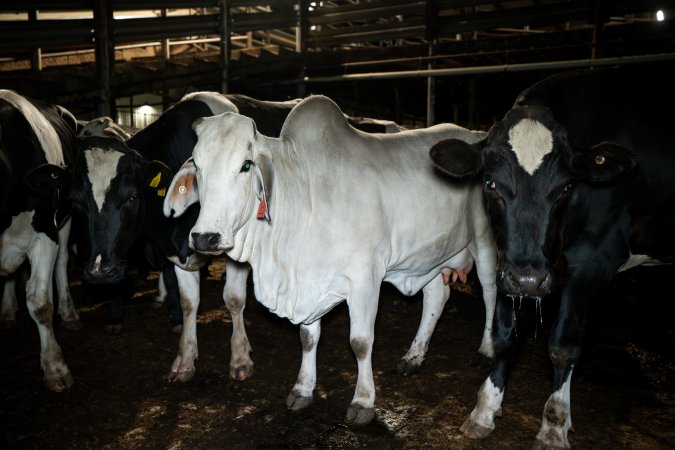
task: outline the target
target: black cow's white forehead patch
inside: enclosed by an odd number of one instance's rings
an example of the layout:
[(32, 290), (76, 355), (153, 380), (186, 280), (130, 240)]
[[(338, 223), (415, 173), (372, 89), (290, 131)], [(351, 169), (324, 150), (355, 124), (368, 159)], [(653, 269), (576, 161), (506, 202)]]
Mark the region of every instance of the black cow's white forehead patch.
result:
[(88, 169), (88, 177), (91, 183), (93, 196), (100, 213), (104, 204), (105, 194), (109, 187), (113, 178), (117, 175), (117, 168), (120, 158), (124, 155), (121, 152), (99, 148), (92, 148), (84, 151)]
[(523, 169), (531, 175), (536, 171), (545, 156), (553, 150), (553, 137), (551, 131), (540, 122), (529, 118), (524, 118), (509, 129), (509, 143)]

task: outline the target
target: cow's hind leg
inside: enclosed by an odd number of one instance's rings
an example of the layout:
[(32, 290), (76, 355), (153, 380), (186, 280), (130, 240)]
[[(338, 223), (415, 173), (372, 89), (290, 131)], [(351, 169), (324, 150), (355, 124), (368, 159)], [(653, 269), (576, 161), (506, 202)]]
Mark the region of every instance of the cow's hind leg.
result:
[(59, 244), (55, 268), (54, 271), (58, 297), (58, 312), (61, 319), (61, 326), (66, 329), (71, 330), (80, 330), (83, 326), (81, 322), (70, 293), (68, 275), (67, 273), (69, 256), (68, 251), (68, 243), (70, 235), (71, 225), (71, 218), (61, 228), (58, 233)]
[(397, 372), (403, 375), (409, 375), (418, 371), (424, 360), (432, 334), (443, 311), (444, 306), (448, 299), (450, 294), (450, 288), (443, 283), (443, 277), (440, 273), (423, 288), (423, 311), (421, 321), (416, 335), (408, 351), (401, 359), (396, 368)]
[(2, 300), (0, 306), (0, 329), (8, 330), (13, 328), (16, 322), (16, 314), (18, 310), (18, 305), (16, 291), (16, 282), (14, 277), (0, 277), (0, 283), (2, 286)]
[(515, 356), (516, 348), (516, 329), (515, 316), (512, 302), (500, 294), (497, 298), (495, 314), (495, 328), (493, 334), (495, 346), (495, 353), (491, 372), (480, 388), (476, 405), (468, 418), (463, 424), (460, 429), (464, 435), (470, 438), (483, 438), (489, 435), (495, 428), (494, 417), (501, 415), (501, 405), (503, 398), (505, 386), (505, 382), (509, 367)]
[(316, 383), (316, 361), (317, 347), (321, 332), (321, 327), (320, 320), (317, 320), (309, 325), (301, 325), (300, 330), (300, 336), (303, 350), (301, 366), (296, 382), (286, 401), (287, 406), (292, 410), (299, 410), (308, 406), (313, 401), (313, 393)]
[(59, 392), (71, 387), (73, 383), (73, 378), (63, 358), (61, 348), (55, 338), (53, 327), (53, 297), (52, 279), (57, 250), (57, 244), (44, 235), (39, 234), (27, 255), (31, 264), (31, 273), (26, 286), (26, 295), (27, 309), (37, 326), (40, 337), (41, 349), (41, 363), (44, 373), (43, 381), (49, 389)]
[(246, 302), (247, 294), (247, 282), (249, 270), (249, 266), (232, 260), (228, 258), (226, 262), (226, 281), (223, 292), (223, 300), (230, 313), (232, 320), (231, 353), (229, 372), (232, 379), (243, 380), (250, 378), (253, 374), (254, 364), (250, 356), (252, 350), (246, 332), (243, 314)]
[(196, 318), (200, 300), (199, 285), (199, 271), (189, 272), (174, 265), (180, 293), (180, 302), (183, 313), (183, 329), (180, 337), (178, 354), (173, 363), (169, 377), (169, 381), (179, 381), (183, 382), (188, 381), (194, 376), (195, 370), (194, 362), (198, 355), (198, 348), (196, 330)]

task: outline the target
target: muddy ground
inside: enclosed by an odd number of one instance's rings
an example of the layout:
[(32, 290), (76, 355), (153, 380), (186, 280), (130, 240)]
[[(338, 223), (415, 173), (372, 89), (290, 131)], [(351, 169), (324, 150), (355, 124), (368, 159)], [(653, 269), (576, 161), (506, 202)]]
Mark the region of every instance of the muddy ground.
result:
[[(318, 356), (318, 384), (313, 405), (298, 414), (286, 410), (285, 399), (294, 382), (301, 356), (298, 328), (274, 316), (254, 300), (251, 288), (245, 315), (256, 368), (251, 380), (233, 381), (228, 376), (230, 322), (221, 300), (223, 264), (215, 264), (203, 285), (198, 327), (200, 356), (195, 377), (186, 384), (169, 383), (166, 378), (177, 349), (178, 336), (170, 332), (166, 309), (152, 309), (155, 280), (137, 280), (137, 296), (127, 303), (123, 334), (109, 337), (103, 333), (102, 318), (105, 306), (100, 297), (91, 297), (74, 281), (73, 294), (84, 324), (82, 331), (72, 332), (57, 327), (57, 337), (76, 382), (70, 391), (57, 394), (43, 388), (38, 356), (40, 339), (22, 303), (16, 328), (0, 333), (0, 449), (142, 449), (357, 448), (522, 449), (531, 447), (540, 424), (542, 409), (551, 385), (551, 370), (545, 353), (551, 303), (544, 302), (543, 324), (536, 327), (535, 304), (523, 304), (531, 311), (529, 327), (521, 319), (518, 331), (527, 339), (511, 376), (495, 432), (483, 441), (467, 440), (458, 429), (473, 407), (477, 391), (488, 371), (469, 364), (480, 342), (484, 307), (476, 293), (477, 281), (454, 290), (432, 340), (426, 362), (420, 373), (404, 378), (391, 372), (415, 335), (421, 312), (421, 296), (405, 298), (389, 285), (383, 286), (377, 323), (373, 361), (377, 391), (377, 420), (364, 427), (347, 427), (343, 420), (355, 387), (356, 363), (348, 343), (348, 316), (344, 303), (325, 316)], [(572, 415), (575, 431), (569, 438), (574, 449), (675, 449), (675, 371), (672, 281), (673, 268), (647, 270), (635, 269), (619, 277), (596, 303), (583, 358), (575, 370), (572, 387)]]

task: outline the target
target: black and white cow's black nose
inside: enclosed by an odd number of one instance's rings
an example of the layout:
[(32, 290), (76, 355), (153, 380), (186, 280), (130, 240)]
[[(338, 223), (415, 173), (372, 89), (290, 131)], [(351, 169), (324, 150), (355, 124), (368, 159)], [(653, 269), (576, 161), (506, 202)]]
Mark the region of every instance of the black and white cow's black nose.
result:
[(221, 245), (221, 237), (220, 233), (208, 232), (191, 232), (192, 242), (192, 247), (195, 251), (205, 253), (219, 253), (224, 250)]
[(503, 271), (503, 276), (500, 280), (502, 289), (508, 294), (513, 295), (535, 297), (542, 297), (548, 295), (551, 291), (553, 284), (553, 278), (550, 272), (546, 270), (538, 270), (529, 266), (524, 268), (516, 267), (510, 267)]

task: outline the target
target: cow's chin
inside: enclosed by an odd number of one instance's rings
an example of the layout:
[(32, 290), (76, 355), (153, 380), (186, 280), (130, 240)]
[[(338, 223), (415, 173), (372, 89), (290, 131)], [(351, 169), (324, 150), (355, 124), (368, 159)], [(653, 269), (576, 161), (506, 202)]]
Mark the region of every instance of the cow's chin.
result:
[(110, 270), (106, 272), (96, 272), (92, 270), (84, 269), (82, 277), (82, 281), (87, 284), (92, 285), (96, 285), (113, 284), (118, 283), (124, 280), (126, 276), (126, 268), (122, 267), (119, 267), (114, 270)]

